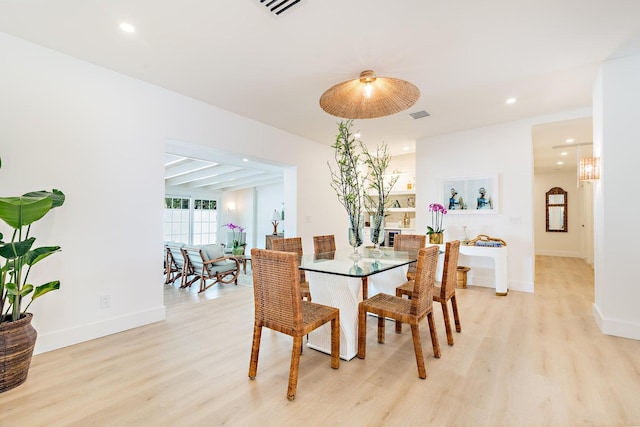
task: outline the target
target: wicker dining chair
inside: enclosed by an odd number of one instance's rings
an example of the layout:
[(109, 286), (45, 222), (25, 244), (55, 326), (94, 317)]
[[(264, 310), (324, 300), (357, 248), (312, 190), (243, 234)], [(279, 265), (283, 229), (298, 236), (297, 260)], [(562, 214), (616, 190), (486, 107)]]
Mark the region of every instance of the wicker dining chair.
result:
[(303, 337), (310, 332), (326, 323), (331, 321), (331, 368), (339, 369), (340, 336), (339, 309), (298, 299), (300, 285), (297, 255), (291, 253), (253, 248), (251, 252), (252, 261), (255, 316), (249, 375), (252, 380), (256, 378), (262, 326), (293, 337), (293, 343), (287, 394), (289, 400), (295, 399)]
[[(426, 235), (397, 234), (394, 238), (394, 250), (401, 251), (417, 251), (420, 249), (425, 247), (426, 243)], [(416, 272), (416, 263), (411, 263), (408, 268), (407, 275), (407, 280), (414, 280)]]
[[(456, 297), (455, 293), (457, 280), (457, 267), (459, 255), (460, 241), (451, 241), (446, 243), (442, 281), (434, 287), (433, 301), (441, 303), (447, 337), (447, 342), (449, 346), (454, 345), (453, 337), (447, 303), (451, 300), (456, 330), (459, 334), (461, 327)], [(413, 282), (408, 282), (396, 288), (396, 295), (399, 296), (405, 295), (410, 296), (413, 286)], [(401, 324), (396, 326), (396, 332), (401, 328)]]
[[(292, 252), (297, 253), (299, 257), (303, 257), (302, 241), (301, 237), (292, 237), (290, 238), (274, 239), (272, 242), (272, 249), (278, 251)], [(306, 280), (305, 272), (301, 270), (299, 271), (300, 279), (300, 292), (301, 298), (305, 298), (308, 302), (312, 300), (308, 282)]]
[(433, 296), (433, 288), (435, 279), (437, 260), (439, 251), (437, 245), (432, 247), (420, 249), (417, 262), (415, 286), (410, 300), (401, 297), (380, 293), (359, 303), (358, 322), (358, 358), (364, 359), (366, 352), (366, 329), (367, 313), (372, 313), (378, 315), (378, 343), (384, 343), (385, 337), (385, 321), (387, 317), (400, 322), (410, 324), (411, 328), (418, 373), (421, 379), (427, 378), (420, 336), (419, 323), (423, 318), (427, 317), (429, 325), (433, 351), (436, 358), (440, 358), (440, 350), (432, 314)]
[(314, 250), (315, 254), (332, 252), (336, 251), (335, 239), (335, 235), (321, 235), (317, 236), (313, 236)]

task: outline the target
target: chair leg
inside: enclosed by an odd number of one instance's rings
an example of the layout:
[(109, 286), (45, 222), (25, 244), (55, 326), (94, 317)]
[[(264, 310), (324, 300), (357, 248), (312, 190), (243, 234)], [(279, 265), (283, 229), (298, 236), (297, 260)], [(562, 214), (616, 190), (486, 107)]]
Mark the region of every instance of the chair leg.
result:
[(253, 341), (252, 346), (249, 373), (248, 375), (251, 380), (255, 379), (257, 372), (258, 360), (261, 337), (262, 327), (254, 323)]
[(340, 361), (340, 331), (339, 312), (335, 318), (331, 320), (331, 367), (338, 370)]
[(358, 322), (358, 350), (357, 357), (361, 359), (365, 359), (366, 349), (366, 311), (359, 305)]
[(453, 337), (450, 322), (449, 314), (448, 309), (448, 305), (446, 300), (445, 300), (441, 302), (441, 304), (444, 320), (448, 345), (450, 346), (454, 345)]
[(291, 358), (291, 362), (289, 378), (287, 396), (288, 400), (294, 400), (296, 396), (298, 375), (299, 371), (300, 355), (302, 347), (302, 336), (297, 336), (293, 338), (293, 342)]
[(396, 320), (395, 323), (395, 332), (399, 334), (402, 333), (402, 322)]
[(455, 326), (456, 326), (456, 330), (459, 334), (461, 331), (461, 327), (458, 310), (456, 297), (454, 294), (451, 299), (454, 316)]
[(419, 328), (417, 323), (413, 324), (412, 322), (411, 328), (415, 353), (419, 376), (422, 380), (426, 378), (426, 371), (425, 367), (424, 360), (420, 338)]
[(384, 344), (385, 340), (385, 317), (380, 315), (378, 315), (378, 343)]
[[(395, 331), (398, 335), (399, 334), (402, 332), (402, 322), (397, 320), (395, 322)], [(398, 289), (396, 287), (396, 297), (402, 298), (402, 292)]]
[(427, 315), (432, 345), (435, 358), (440, 358), (441, 356), (438, 338), (432, 311)]

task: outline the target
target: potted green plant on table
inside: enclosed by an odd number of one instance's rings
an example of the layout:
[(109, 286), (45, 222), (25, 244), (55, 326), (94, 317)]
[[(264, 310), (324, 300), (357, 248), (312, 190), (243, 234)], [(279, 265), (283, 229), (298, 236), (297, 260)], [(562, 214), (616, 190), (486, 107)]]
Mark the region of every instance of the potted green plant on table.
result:
[(357, 151), (356, 139), (351, 132), (353, 120), (339, 122), (339, 132), (333, 145), (335, 159), (337, 166), (337, 170), (333, 170), (328, 162), (332, 180), (331, 185), (347, 213), (349, 221), (349, 227), (348, 231), (349, 243), (354, 249), (353, 257), (359, 258), (358, 248), (363, 244), (363, 237), (364, 217), (363, 213), (364, 203), (364, 175), (357, 169), (360, 162), (360, 155)]
[(223, 225), (232, 231), (232, 254), (235, 256), (243, 255), (245, 250), (246, 244), (245, 239), (246, 234), (244, 232), (245, 228), (231, 223)]
[(43, 217), (52, 209), (61, 206), (66, 198), (61, 191), (55, 189), (51, 192), (45, 191), (30, 192), (18, 197), (0, 197), (0, 218), (12, 229), (10, 240), (4, 241), (4, 236), (0, 231), (0, 257), (1, 261), (0, 276), (0, 393), (18, 386), (26, 380), (37, 335), (35, 329), (31, 326), (32, 314), (27, 311), (34, 300), (51, 291), (59, 289), (60, 283), (57, 279), (35, 287), (28, 278), (33, 266), (50, 255), (60, 250), (59, 246), (34, 247), (35, 237), (30, 236), (31, 225)]

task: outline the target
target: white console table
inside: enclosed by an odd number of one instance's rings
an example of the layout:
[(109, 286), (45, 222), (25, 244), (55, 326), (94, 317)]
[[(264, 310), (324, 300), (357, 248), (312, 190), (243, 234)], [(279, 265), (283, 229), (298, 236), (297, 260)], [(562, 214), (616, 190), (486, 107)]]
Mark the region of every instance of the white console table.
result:
[[(508, 286), (507, 261), (508, 251), (507, 246), (498, 247), (470, 246), (460, 245), (460, 253), (467, 256), (486, 257), (493, 258), (495, 271), (495, 281), (496, 295), (503, 296), (507, 295), (508, 291)], [(443, 243), (442, 245), (438, 245), (443, 251), (445, 247)]]

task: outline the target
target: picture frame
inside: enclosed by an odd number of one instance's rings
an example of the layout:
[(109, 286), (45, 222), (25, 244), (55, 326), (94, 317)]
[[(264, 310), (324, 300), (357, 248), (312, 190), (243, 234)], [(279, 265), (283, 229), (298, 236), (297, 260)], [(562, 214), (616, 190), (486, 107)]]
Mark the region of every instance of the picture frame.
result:
[(476, 176), (443, 178), (441, 186), (441, 203), (447, 210), (449, 214), (466, 214), (470, 215), (485, 214), (495, 214), (499, 213), (499, 183), (497, 174)]

